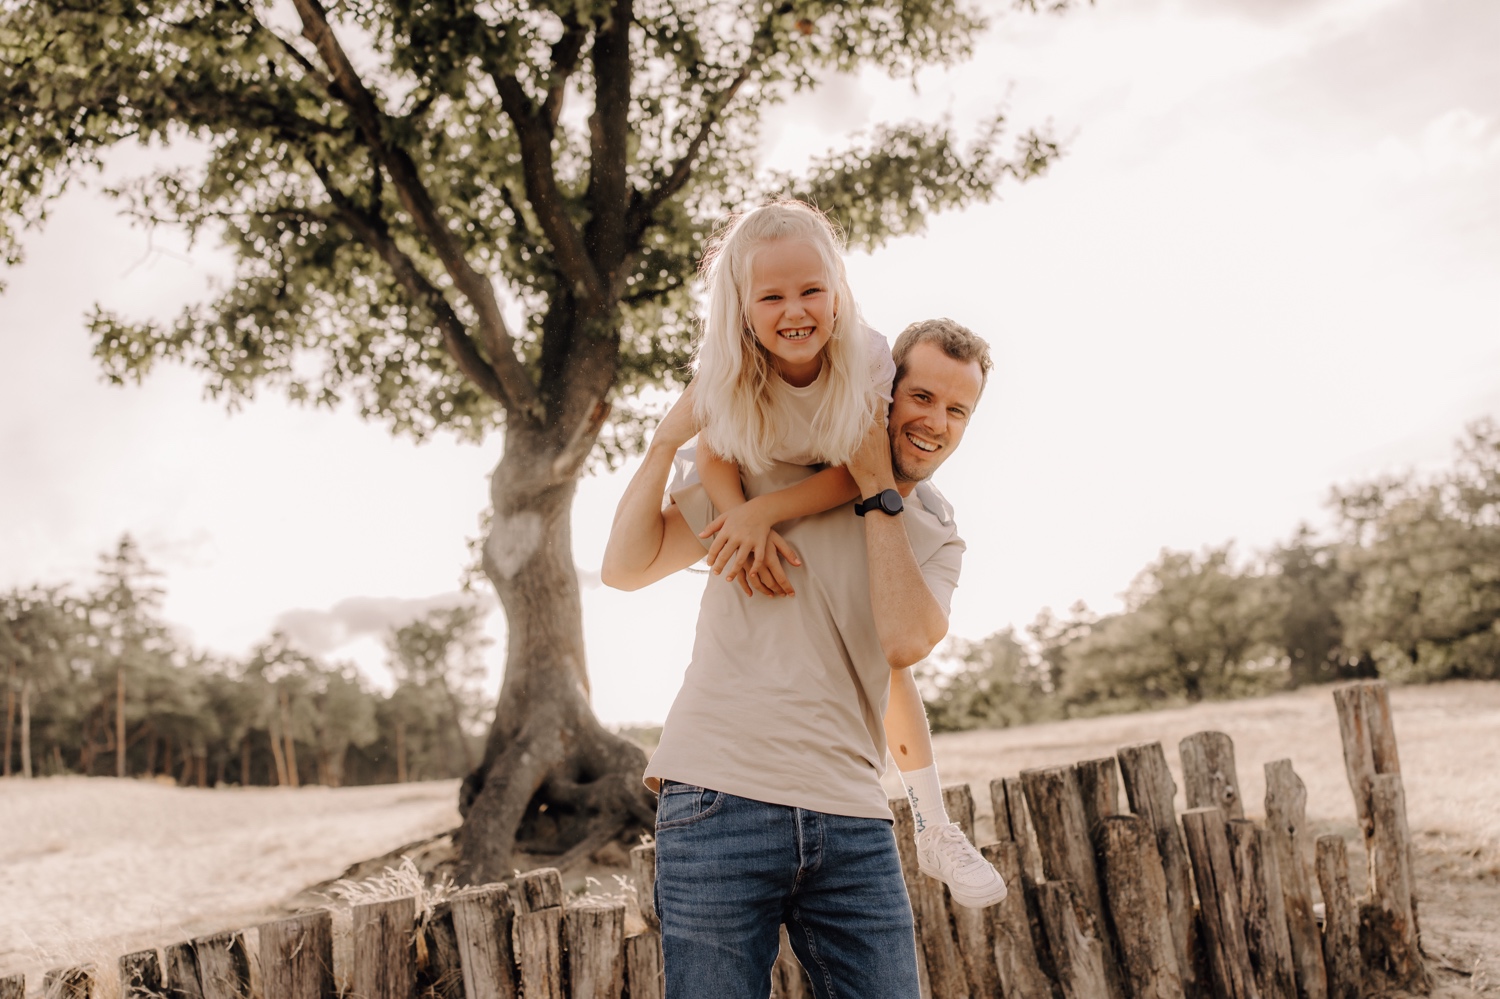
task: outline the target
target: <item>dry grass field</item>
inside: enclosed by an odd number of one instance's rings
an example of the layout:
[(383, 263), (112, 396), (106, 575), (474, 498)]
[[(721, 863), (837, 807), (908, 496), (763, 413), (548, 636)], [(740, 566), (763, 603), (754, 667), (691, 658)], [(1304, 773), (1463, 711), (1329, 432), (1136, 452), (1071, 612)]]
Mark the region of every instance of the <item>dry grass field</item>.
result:
[[(69, 778), (0, 782), (0, 975), (24, 971), (33, 990), (45, 968), (87, 959), (111, 968), (117, 955), (211, 931), (248, 926), (280, 915), (308, 887), (336, 878), (352, 864), (442, 832), (456, 825), (456, 782), (340, 789), (188, 789), (148, 782)], [(1412, 827), (1420, 850), (1418, 874), (1425, 947), (1438, 974), (1442, 999), (1500, 995), (1500, 683), (1461, 683), (1391, 691)], [(1315, 833), (1338, 831), (1349, 841), (1355, 877), (1362, 881), (1362, 861), (1331, 696), (1322, 688), (1254, 700), (984, 732), (944, 735), (936, 740), (945, 782), (970, 781), (984, 813), (989, 779), (1033, 767), (1108, 755), (1119, 745), (1160, 739), (1175, 766), (1178, 739), (1211, 728), (1233, 737), (1247, 813), (1258, 818), (1264, 762), (1289, 756), (1308, 787), (1308, 814)], [(609, 884), (607, 869), (588, 872)]]

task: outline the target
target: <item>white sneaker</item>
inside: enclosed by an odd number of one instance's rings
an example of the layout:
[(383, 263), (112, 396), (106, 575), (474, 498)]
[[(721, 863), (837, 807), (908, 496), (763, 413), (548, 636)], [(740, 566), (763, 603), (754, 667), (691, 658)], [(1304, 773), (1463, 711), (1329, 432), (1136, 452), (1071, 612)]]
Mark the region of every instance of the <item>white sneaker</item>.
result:
[(916, 847), (919, 869), (925, 874), (945, 883), (955, 901), (968, 908), (981, 908), (1001, 902), (1007, 895), (1007, 887), (1002, 877), (971, 843), (955, 823), (930, 825), (916, 836)]

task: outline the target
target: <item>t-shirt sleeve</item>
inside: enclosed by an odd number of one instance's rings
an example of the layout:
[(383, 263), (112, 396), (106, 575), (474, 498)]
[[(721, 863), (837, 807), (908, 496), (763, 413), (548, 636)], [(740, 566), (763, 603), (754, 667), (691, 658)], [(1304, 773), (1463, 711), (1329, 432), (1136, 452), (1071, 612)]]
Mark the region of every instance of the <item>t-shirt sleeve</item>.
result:
[(954, 532), (921, 566), (922, 574), (931, 593), (943, 609), (945, 614), (951, 614), (951, 597), (958, 584), (963, 553), (966, 549), (965, 542)]
[(888, 404), (892, 401), (895, 367), (890, 346), (883, 334), (869, 327), (865, 327), (869, 339), (868, 348), (871, 383), (878, 395)]
[[(698, 534), (717, 517), (717, 513), (701, 482), (696, 460), (696, 446), (690, 444), (680, 449), (674, 456), (672, 477), (667, 492), (694, 533)], [(706, 550), (710, 548), (713, 539), (699, 539)]]

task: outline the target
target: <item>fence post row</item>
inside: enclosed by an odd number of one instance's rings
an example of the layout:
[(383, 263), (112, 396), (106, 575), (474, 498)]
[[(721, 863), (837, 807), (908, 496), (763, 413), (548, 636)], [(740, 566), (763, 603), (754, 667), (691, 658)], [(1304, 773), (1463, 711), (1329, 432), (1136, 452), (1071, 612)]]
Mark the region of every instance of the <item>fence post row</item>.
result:
[[(1222, 732), (1197, 732), (1179, 743), (1187, 811), (1174, 812), (1175, 783), (1160, 742), (1120, 747), (1116, 756), (1027, 771), (988, 783), (997, 841), (980, 847), (1011, 887), (1007, 899), (982, 911), (956, 906), (944, 885), (919, 873), (915, 859), (912, 812), (905, 798), (890, 801), (916, 929), (924, 999), (1350, 999), (1388, 988), (1429, 992), (1433, 981), (1421, 957), (1412, 848), (1387, 693), (1382, 683), (1357, 683), (1335, 690), (1346, 769), (1370, 864), (1369, 890), (1357, 900), (1350, 887), (1346, 842), (1335, 834), (1317, 838), (1315, 868), (1327, 917), (1321, 930), (1315, 918), (1307, 855), (1306, 788), (1287, 759), (1266, 764), (1265, 823), (1245, 821), (1232, 741)], [(662, 949), (654, 902), (655, 850), (644, 844), (630, 853), (639, 924), (623, 902), (587, 898), (569, 903), (556, 869), (522, 874), (514, 884), (467, 888), (420, 919), (412, 897), (359, 905), (352, 909), (352, 967), (334, 975), (332, 914), (321, 909), (259, 926), (260, 999), (338, 999), (339, 984), (363, 999), (662, 999)], [(251, 999), (251, 967), (244, 934), (230, 931), (119, 958), (120, 999)], [(90, 964), (48, 970), (42, 984), (45, 999), (94, 999), (98, 975)], [(771, 985), (775, 999), (804, 999), (813, 993), (784, 931)], [(944, 788), (947, 813), (973, 839), (974, 803), (969, 786)], [(0, 976), (0, 999), (25, 999), (25, 979)]]

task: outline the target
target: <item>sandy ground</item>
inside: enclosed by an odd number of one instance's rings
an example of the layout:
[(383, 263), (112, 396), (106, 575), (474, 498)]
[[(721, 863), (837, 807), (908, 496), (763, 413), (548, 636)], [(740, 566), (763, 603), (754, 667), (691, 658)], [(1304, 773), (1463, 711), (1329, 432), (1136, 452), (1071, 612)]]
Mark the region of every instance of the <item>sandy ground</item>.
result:
[[(23, 971), (33, 992), (44, 969), (88, 959), (110, 968), (119, 954), (276, 918), (309, 887), (339, 876), (351, 865), (456, 826), (456, 781), (345, 789), (184, 789), (152, 782), (65, 778), (0, 781), (0, 976)], [(1418, 871), (1424, 944), (1443, 999), (1500, 996), (1500, 683), (1461, 683), (1391, 691), (1412, 828), (1418, 837)], [(1002, 730), (943, 735), (935, 741), (944, 782), (971, 782), (979, 809), (981, 838), (990, 827), (988, 781), (1028, 768), (1109, 755), (1120, 745), (1160, 739), (1175, 770), (1179, 738), (1204, 729), (1223, 731), (1233, 738), (1248, 817), (1261, 816), (1264, 762), (1289, 756), (1308, 787), (1308, 813), (1313, 833), (1341, 832), (1349, 842), (1356, 890), (1362, 890), (1363, 863), (1330, 694), (1322, 688), (1254, 700)], [(588, 871), (609, 885), (609, 868)]]
[(45, 968), (89, 959), (111, 969), (117, 956), (135, 949), (168, 944), (205, 933), (253, 925), (283, 913), (282, 903), (309, 885), (338, 877), (350, 863), (457, 826), (457, 781), (336, 789), (233, 788), (200, 790), (147, 781), (71, 777), (28, 781), (0, 780), (0, 975), (24, 971), (30, 990)]

